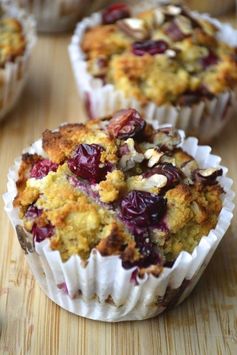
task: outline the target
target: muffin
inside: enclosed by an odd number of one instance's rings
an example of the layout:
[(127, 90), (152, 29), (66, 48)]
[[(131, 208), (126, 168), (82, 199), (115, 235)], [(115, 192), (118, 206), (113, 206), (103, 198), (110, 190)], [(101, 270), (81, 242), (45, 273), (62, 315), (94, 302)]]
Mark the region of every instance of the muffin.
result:
[(78, 24), (70, 46), (70, 55), (79, 90), (84, 97), (90, 116), (111, 114), (118, 109), (124, 107), (133, 107), (144, 111), (150, 121), (159, 119), (160, 123), (170, 123), (185, 130), (189, 134), (197, 135), (201, 140), (206, 141), (217, 135), (229, 118), (234, 105), (236, 96), (234, 92), (237, 82), (237, 32), (228, 25), (221, 25), (218, 21), (211, 19), (206, 16), (190, 12), (185, 6), (168, 4), (159, 6), (137, 14), (125, 5), (114, 5), (100, 13), (95, 14)]
[(29, 60), (32, 48), (35, 42), (34, 23), (32, 19), (27, 16), (15, 6), (3, 1), (0, 5), (0, 86), (0, 119), (4, 117), (11, 109), (14, 105), (22, 91), (28, 72)]
[(30, 267), (43, 290), (52, 300), (64, 308), (76, 314), (97, 320), (117, 321), (149, 318), (182, 301), (193, 288), (230, 223), (233, 208), (231, 187), (232, 181), (225, 177), (227, 170), (219, 165), (219, 158), (210, 154), (210, 147), (199, 147), (195, 138), (184, 139), (184, 134), (171, 127), (161, 127), (157, 129), (147, 123), (134, 108), (119, 110), (111, 117), (91, 120), (86, 124), (65, 124), (55, 131), (45, 130), (42, 139), (26, 150), (9, 173), (8, 191), (4, 196), (5, 208), (16, 230), (19, 241), (26, 254)]
[(108, 3), (108, 0), (87, 0), (85, 5), (85, 1), (81, 0), (39, 0), (17, 0), (18, 4), (34, 15), (37, 21), (37, 27), (39, 31), (44, 32), (57, 32), (66, 31), (72, 29), (75, 25), (79, 18), (89, 12), (89, 9), (92, 7), (94, 11)]

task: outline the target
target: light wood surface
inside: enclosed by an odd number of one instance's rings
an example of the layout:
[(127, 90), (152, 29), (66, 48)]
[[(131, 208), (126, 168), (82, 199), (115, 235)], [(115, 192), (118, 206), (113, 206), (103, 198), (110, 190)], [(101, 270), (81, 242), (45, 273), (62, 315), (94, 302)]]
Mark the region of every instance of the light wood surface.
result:
[[(83, 319), (65, 311), (52, 302), (44, 295), (35, 282), (26, 264), (23, 253), (5, 214), (2, 199), (0, 205), (0, 350), (0, 354), (63, 355), (77, 354), (82, 355), (165, 355), (202, 354), (213, 355), (237, 354), (237, 210), (235, 213), (232, 225), (213, 258), (204, 275), (191, 296), (179, 307), (157, 318), (145, 321), (110, 324)], [(19, 103), (12, 113), (0, 125), (0, 195), (6, 190), (6, 178), (7, 172), (16, 156), (20, 155), (22, 149), (39, 137), (45, 128), (55, 128), (61, 123), (67, 121), (71, 122), (81, 120), (85, 117), (76, 89), (67, 54), (67, 45), (70, 38), (69, 34), (55, 37), (41, 36), (34, 52), (29, 80)], [(233, 179), (237, 182), (237, 121), (235, 117), (221, 134), (213, 143), (213, 152), (222, 156), (224, 164), (228, 166)]]

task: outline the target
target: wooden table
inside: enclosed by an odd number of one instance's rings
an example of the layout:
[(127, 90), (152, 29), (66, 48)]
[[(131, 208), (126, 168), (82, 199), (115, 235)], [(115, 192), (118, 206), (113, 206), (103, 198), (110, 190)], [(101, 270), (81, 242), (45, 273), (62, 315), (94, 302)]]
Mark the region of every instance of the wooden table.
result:
[[(75, 316), (61, 309), (44, 295), (34, 280), (26, 264), (23, 253), (5, 214), (1, 199), (0, 204), (0, 233), (1, 237), (0, 250), (0, 330), (1, 334), (0, 345), (0, 354), (63, 355), (144, 355), (203, 354), (214, 355), (237, 354), (237, 210), (235, 214), (232, 225), (213, 258), (204, 275), (191, 296), (179, 307), (157, 318), (145, 321), (109, 324), (89, 320)], [(37, 139), (45, 128), (54, 128), (64, 121), (72, 122), (82, 120), (85, 115), (78, 96), (67, 53), (67, 46), (71, 35), (63, 35), (57, 37), (41, 36), (34, 52), (29, 80), (19, 103), (14, 110), (0, 126), (0, 195), (6, 190), (6, 178), (7, 172), (15, 157), (21, 153), (22, 149)], [(229, 167), (232, 178), (237, 182), (237, 166), (236, 162), (237, 146), (237, 120), (233, 119), (213, 145), (214, 153), (222, 155), (224, 164)]]

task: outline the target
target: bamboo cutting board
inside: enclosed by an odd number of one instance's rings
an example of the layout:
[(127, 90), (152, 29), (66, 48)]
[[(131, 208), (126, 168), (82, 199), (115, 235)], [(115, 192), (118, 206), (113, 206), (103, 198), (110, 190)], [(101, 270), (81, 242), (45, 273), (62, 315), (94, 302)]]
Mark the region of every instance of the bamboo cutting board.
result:
[[(184, 354), (193, 355), (237, 354), (237, 210), (235, 213), (232, 225), (213, 258), (204, 275), (191, 296), (179, 307), (157, 318), (145, 321), (109, 324), (89, 320), (75, 316), (61, 309), (46, 297), (35, 282), (25, 262), (23, 253), (5, 214), (1, 199), (0, 204), (0, 333), (0, 354), (15, 355), (75, 355), (163, 355)], [(47, 128), (51, 129), (66, 121), (71, 122), (82, 120), (85, 115), (76, 91), (67, 53), (67, 46), (70, 39), (69, 34), (56, 37), (41, 36), (34, 52), (29, 80), (20, 102), (14, 110), (0, 126), (0, 194), (6, 191), (6, 174), (16, 156), (20, 155), (23, 148), (29, 145), (40, 136), (42, 131)], [(229, 167), (232, 178), (237, 182), (237, 166), (236, 162), (237, 146), (237, 120), (233, 119), (218, 139), (213, 142), (214, 153), (222, 155), (223, 163)]]

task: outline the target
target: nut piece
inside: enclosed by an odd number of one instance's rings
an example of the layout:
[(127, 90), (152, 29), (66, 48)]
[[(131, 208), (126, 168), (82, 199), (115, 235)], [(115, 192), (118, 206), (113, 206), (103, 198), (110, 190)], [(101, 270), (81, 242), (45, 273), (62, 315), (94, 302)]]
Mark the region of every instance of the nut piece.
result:
[(175, 50), (171, 49), (167, 49), (165, 53), (167, 56), (167, 57), (172, 58), (176, 57), (176, 53), (177, 54)]
[(148, 167), (152, 167), (160, 161), (160, 158), (165, 154), (162, 152), (160, 152), (156, 149), (152, 148), (153, 149), (148, 149), (144, 154), (145, 157), (148, 161), (149, 159), (148, 163)]
[(119, 163), (120, 168), (124, 171), (126, 171), (133, 168), (136, 164), (136, 163), (140, 163), (144, 160), (144, 156), (143, 154), (136, 151), (135, 147), (135, 143), (133, 139), (132, 138), (128, 138), (124, 143), (125, 144), (128, 151), (128, 152), (123, 155), (120, 160)]
[(178, 130), (175, 129), (171, 127), (166, 127), (158, 130), (156, 134), (154, 135), (153, 139), (153, 143), (157, 145), (158, 145), (161, 150), (173, 150), (177, 145), (181, 143), (181, 137), (178, 131)]
[(179, 6), (171, 5), (169, 5), (164, 8), (164, 12), (172, 16), (176, 16), (180, 14), (181, 14), (182, 10)]
[(183, 34), (186, 35), (188, 35), (192, 33), (192, 26), (191, 21), (186, 17), (184, 16), (180, 16), (176, 18), (175, 21), (178, 26)]
[(159, 26), (163, 24), (165, 20), (165, 16), (163, 12), (159, 9), (155, 9), (154, 13), (155, 19), (155, 24), (157, 24)]
[(160, 188), (158, 189), (162, 188), (167, 185), (168, 180), (166, 176), (164, 175), (159, 174), (155, 174), (146, 179), (144, 179), (145, 181), (144, 186), (151, 188), (153, 187)]
[(128, 19), (124, 19), (117, 22), (117, 26), (125, 33), (133, 38), (137, 40), (144, 40), (149, 38), (149, 32), (147, 28), (144, 20), (136, 18), (126, 18)]
[(222, 176), (223, 172), (223, 170), (219, 168), (208, 168), (206, 169), (197, 169), (193, 172), (192, 176), (194, 180), (205, 185), (213, 185), (217, 183), (216, 179), (217, 179), (218, 176)]
[(220, 170), (221, 169), (215, 168), (209, 168), (205, 169), (201, 169), (199, 170), (199, 174), (204, 177), (209, 177), (211, 176)]
[(190, 160), (184, 163), (181, 167), (182, 172), (184, 173), (186, 177), (191, 178), (193, 172), (197, 169), (198, 169), (198, 165), (196, 161), (193, 159)]
[(158, 193), (160, 189), (166, 186), (168, 182), (168, 180), (166, 176), (161, 174), (153, 174), (153, 175), (147, 178), (143, 177), (140, 175), (133, 176), (128, 178), (127, 181), (128, 190), (131, 191), (135, 190), (144, 191), (152, 193)]

